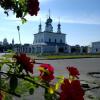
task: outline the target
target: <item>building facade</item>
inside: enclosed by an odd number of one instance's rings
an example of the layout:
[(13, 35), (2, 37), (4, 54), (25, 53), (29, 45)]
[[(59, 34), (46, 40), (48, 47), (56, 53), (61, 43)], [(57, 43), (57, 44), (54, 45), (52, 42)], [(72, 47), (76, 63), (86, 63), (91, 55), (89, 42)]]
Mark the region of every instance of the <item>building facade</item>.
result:
[(33, 45), (29, 44), (19, 45), (21, 44), (15, 44), (14, 47), (14, 51), (18, 53), (20, 52), (23, 53), (33, 53)]
[(40, 23), (38, 33), (34, 34), (33, 50), (34, 53), (64, 53), (64, 52), (68, 53), (71, 51), (69, 50), (70, 48), (68, 44), (66, 44), (66, 34), (65, 34), (61, 32), (61, 28), (60, 21), (57, 26), (57, 31), (55, 32), (53, 32), (52, 20), (49, 15), (49, 18), (46, 20), (45, 25), (45, 29), (46, 30), (42, 31), (42, 26), (40, 21)]
[(3, 45), (8, 45), (8, 43), (7, 38), (4, 38), (3, 41)]
[(93, 53), (100, 53), (100, 41), (96, 41), (98, 42), (92, 42), (92, 46), (91, 51)]

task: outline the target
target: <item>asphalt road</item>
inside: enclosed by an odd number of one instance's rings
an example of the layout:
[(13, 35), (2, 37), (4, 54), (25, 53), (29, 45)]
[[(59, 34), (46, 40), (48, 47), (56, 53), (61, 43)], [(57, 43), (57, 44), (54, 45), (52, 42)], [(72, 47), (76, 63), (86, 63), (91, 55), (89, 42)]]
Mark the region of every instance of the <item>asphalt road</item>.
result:
[(100, 73), (100, 58), (84, 58), (82, 59), (70, 59), (56, 60), (37, 60), (37, 62), (42, 63), (47, 63), (53, 65), (55, 70), (55, 75), (62, 75), (67, 76), (65, 75), (69, 73), (68, 72), (66, 68), (68, 66), (75, 66), (77, 69), (78, 67), (78, 69), (80, 72), (80, 78), (84, 78), (86, 76), (87, 77), (86, 73), (87, 74), (89, 72), (98, 72), (99, 71)]

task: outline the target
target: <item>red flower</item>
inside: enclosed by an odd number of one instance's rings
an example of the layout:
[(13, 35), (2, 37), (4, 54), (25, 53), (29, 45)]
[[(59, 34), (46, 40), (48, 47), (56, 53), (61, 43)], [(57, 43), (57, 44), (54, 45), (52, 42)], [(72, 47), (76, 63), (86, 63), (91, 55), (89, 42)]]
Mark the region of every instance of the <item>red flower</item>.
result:
[(52, 66), (49, 64), (41, 64), (39, 70), (40, 68), (40, 77), (44, 80), (49, 82), (54, 79), (54, 75), (52, 74), (54, 74), (54, 70), (53, 66)]
[(80, 81), (78, 80), (74, 80), (70, 83), (68, 79), (65, 79), (63, 84), (61, 85), (61, 89), (60, 100), (84, 100), (83, 95), (84, 97), (84, 92), (82, 88), (81, 89)]
[(0, 92), (0, 100), (3, 100), (3, 96)]
[(80, 74), (77, 68), (76, 68), (72, 66), (71, 67), (67, 67), (68, 72), (69, 70), (70, 75), (71, 75), (78, 78), (78, 74), (79, 76)]
[(28, 72), (33, 73), (33, 66), (34, 68), (32, 60), (28, 57), (27, 58), (26, 54), (23, 54), (23, 53), (19, 55), (14, 55), (13, 58), (16, 58), (17, 61), (16, 62), (22, 66), (24, 70), (25, 69), (26, 71), (30, 71)]
[(28, 0), (27, 5), (29, 14), (32, 16), (34, 15), (38, 15), (37, 14), (39, 10), (39, 4), (38, 0)]

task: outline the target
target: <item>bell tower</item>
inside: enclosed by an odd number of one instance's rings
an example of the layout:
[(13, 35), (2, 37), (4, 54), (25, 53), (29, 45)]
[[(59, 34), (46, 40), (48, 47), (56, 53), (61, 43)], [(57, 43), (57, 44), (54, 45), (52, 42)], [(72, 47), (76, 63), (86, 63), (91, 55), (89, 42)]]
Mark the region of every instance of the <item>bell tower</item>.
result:
[(50, 9), (49, 11), (49, 18), (47, 19), (45, 25), (46, 23), (45, 27), (45, 31), (48, 32), (53, 32), (52, 20), (50, 16)]
[(38, 31), (39, 33), (43, 31), (42, 30), (41, 20), (40, 18), (39, 30)]
[(61, 28), (60, 19), (59, 17), (59, 21), (57, 27), (58, 25), (57, 29), (57, 33), (61, 33)]

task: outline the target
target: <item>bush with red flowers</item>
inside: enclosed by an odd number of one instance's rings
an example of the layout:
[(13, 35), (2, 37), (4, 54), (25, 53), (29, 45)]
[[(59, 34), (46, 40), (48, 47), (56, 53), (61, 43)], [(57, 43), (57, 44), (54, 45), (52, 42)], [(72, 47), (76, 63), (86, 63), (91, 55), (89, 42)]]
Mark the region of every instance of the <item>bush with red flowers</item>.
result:
[(69, 75), (74, 76), (72, 77), (77, 77), (78, 79), (78, 75), (80, 75), (79, 71), (78, 70), (78, 69), (73, 66), (68, 66), (70, 67), (67, 67), (68, 72), (69, 70)]
[(69, 72), (69, 78), (67, 79), (65, 78), (63, 83), (61, 85), (61, 89), (60, 100), (84, 100), (83, 95), (84, 97), (84, 91), (81, 86), (80, 81), (76, 78), (78, 78), (79, 72), (77, 68), (70, 66), (71, 67), (67, 67), (67, 68)]
[(84, 97), (84, 92), (80, 84), (79, 80), (73, 80), (71, 83), (68, 79), (64, 79), (64, 82), (61, 86), (61, 91), (62, 89), (60, 96), (60, 100), (84, 100), (83, 95)]
[[(82, 87), (81, 86), (79, 79), (78, 80), (79, 73), (78, 69), (72, 66), (68, 66), (67, 68), (69, 72), (69, 76), (68, 78), (60, 76), (54, 76), (54, 68), (52, 65), (43, 63), (38, 63), (34, 60), (33, 60), (25, 54), (21, 53), (22, 54), (15, 54), (12, 59), (13, 60), (6, 59), (6, 63), (4, 59), (3, 59), (0, 66), (1, 71), (0, 72), (0, 100), (6, 100), (6, 95), (9, 94), (19, 97), (21, 97), (20, 93), (21, 94), (29, 92), (30, 95), (33, 95), (35, 90), (40, 86), (40, 87), (44, 88), (44, 99), (47, 100), (84, 100), (83, 95), (84, 97), (84, 92)], [(35, 75), (33, 72), (33, 70), (35, 66), (35, 64), (39, 64), (38, 70), (40, 71), (39, 75)], [(7, 70), (6, 71), (2, 71), (3, 65), (6, 64), (7, 68)], [(23, 90), (24, 88), (24, 91), (22, 93), (18, 91), (22, 89)], [(10, 99), (8, 100), (12, 100), (11, 96)], [(22, 86), (25, 85), (25, 87)]]
[(13, 58), (15, 58), (16, 62), (16, 63), (20, 65), (20, 71), (24, 70), (23, 69), (27, 72), (29, 72), (33, 74), (33, 70), (34, 64), (33, 63), (34, 61), (28, 57), (27, 58), (26, 54), (22, 54), (24, 53), (18, 55), (14, 55)]
[(49, 64), (41, 64), (39, 68), (40, 72), (40, 78), (45, 81), (49, 82), (54, 79), (54, 67)]

